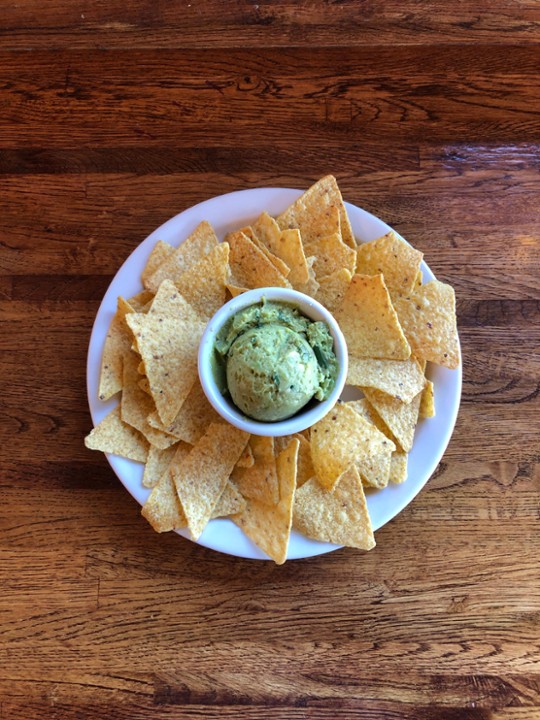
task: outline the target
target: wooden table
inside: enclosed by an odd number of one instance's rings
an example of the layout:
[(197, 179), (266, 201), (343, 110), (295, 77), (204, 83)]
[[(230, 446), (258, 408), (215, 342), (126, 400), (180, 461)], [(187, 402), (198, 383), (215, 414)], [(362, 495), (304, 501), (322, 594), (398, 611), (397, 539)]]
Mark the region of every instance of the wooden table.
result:
[[(540, 718), (540, 612), (539, 531), (540, 224), (538, 207), (540, 130), (540, 7), (537, 0), (468, 0), (448, 6), (427, 2), (248, 3), (237, 0), (187, 3), (6, 0), (0, 9), (0, 273), (1, 353), (0, 718), (62, 720), (162, 718), (524, 720)], [(89, 334), (101, 298), (118, 266), (156, 226), (192, 204), (230, 190), (263, 186), (303, 187), (329, 172), (336, 174), (346, 199), (382, 217), (422, 250), (436, 275), (456, 286), (464, 364), (463, 401), (454, 437), (436, 473), (415, 501), (377, 534), (377, 548), (368, 555), (349, 549), (283, 566), (226, 557), (172, 535), (155, 535), (102, 456), (84, 449), (83, 438), (91, 426), (85, 391), (85, 363)]]

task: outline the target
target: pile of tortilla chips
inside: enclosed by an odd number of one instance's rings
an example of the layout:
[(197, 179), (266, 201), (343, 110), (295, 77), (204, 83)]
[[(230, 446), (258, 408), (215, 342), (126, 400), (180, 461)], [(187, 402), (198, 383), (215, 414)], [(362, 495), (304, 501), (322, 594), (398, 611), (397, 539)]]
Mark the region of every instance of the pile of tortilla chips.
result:
[[(275, 220), (265, 212), (250, 225), (231, 233), (220, 243), (209, 223), (203, 221), (178, 248), (159, 241), (152, 251), (142, 275), (143, 291), (129, 299), (120, 298), (103, 350), (99, 395), (104, 401), (121, 392), (119, 404), (86, 438), (86, 446), (145, 463), (143, 484), (152, 490), (141, 512), (158, 533), (187, 527), (196, 540), (213, 517), (229, 517), (278, 565), (286, 560), (291, 527), (311, 538), (367, 550), (375, 545), (364, 489), (378, 489), (407, 480), (407, 454), (412, 448), (417, 421), (434, 416), (434, 385), (424, 376), (427, 361), (455, 369), (460, 363), (453, 288), (436, 280), (422, 284), (421, 254), (392, 232), (374, 241), (357, 246), (336, 179), (330, 176), (321, 179)], [(208, 320), (229, 299), (251, 288), (292, 287), (317, 299), (336, 316), (350, 349), (348, 383), (362, 391), (362, 399), (338, 403), (320, 422), (301, 434), (277, 438), (251, 436), (226, 423), (210, 406), (199, 383), (197, 368), (198, 345)]]

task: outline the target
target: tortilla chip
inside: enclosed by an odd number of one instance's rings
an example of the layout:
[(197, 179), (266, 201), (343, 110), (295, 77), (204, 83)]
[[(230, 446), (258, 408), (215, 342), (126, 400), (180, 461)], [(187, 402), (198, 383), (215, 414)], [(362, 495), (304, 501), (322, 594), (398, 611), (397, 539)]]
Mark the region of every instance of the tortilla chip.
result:
[(163, 280), (178, 281), (184, 273), (192, 268), (215, 248), (218, 244), (218, 240), (210, 223), (203, 221), (196, 227), (194, 231), (165, 261), (155, 268), (153, 273), (149, 273), (143, 281), (145, 288), (156, 293)]
[(232, 520), (241, 528), (250, 539), (278, 564), (283, 564), (286, 560), (291, 528), (296, 481), (297, 456), (299, 443), (297, 439), (293, 439), (288, 446), (278, 455), (276, 463), (279, 482), (279, 501), (276, 505), (270, 506), (255, 500), (248, 500), (243, 512), (231, 516)]
[(415, 430), (418, 419), (419, 410), (422, 393), (421, 391), (410, 403), (405, 403), (380, 391), (369, 388), (361, 388), (367, 399), (384, 422), (403, 451), (408, 452), (412, 449)]
[(411, 353), (409, 345), (402, 330), (385, 285), (382, 275), (366, 276), (354, 275), (341, 305), (334, 314), (346, 339), (350, 355), (371, 358), (403, 360), (407, 359)]
[(319, 288), (314, 298), (332, 313), (342, 304), (343, 299), (352, 279), (352, 275), (347, 269), (342, 268), (324, 277), (319, 278)]
[(408, 296), (398, 299), (394, 305), (404, 332), (411, 346), (413, 353), (418, 357), (452, 369), (458, 368), (460, 361), (460, 353), (456, 319), (455, 296), (453, 288), (447, 284), (434, 280), (418, 288)]
[[(248, 227), (241, 228), (239, 232), (241, 232), (253, 242), (270, 261), (282, 275), (286, 278), (290, 275), (290, 267), (268, 247), (261, 241), (251, 226), (246, 226)], [(228, 236), (224, 239), (228, 240)]]
[(155, 411), (148, 417), (148, 421), (151, 426), (193, 445), (202, 437), (211, 423), (220, 421), (220, 417), (208, 401), (198, 378), (196, 378), (189, 392), (178, 413), (169, 425), (161, 423), (159, 416)]
[(138, 385), (140, 378), (137, 368), (138, 362), (138, 357), (135, 353), (131, 352), (124, 356), (123, 390), (120, 404), (122, 421), (132, 426), (144, 435), (151, 445), (162, 450), (167, 448), (175, 443), (176, 439), (150, 426), (147, 420), (147, 416), (156, 409), (152, 397), (145, 393)]
[(435, 406), (434, 387), (433, 382), (428, 380), (421, 396), (419, 412), (419, 418), (421, 419), (430, 418), (435, 416)]
[(288, 281), (277, 269), (263, 252), (242, 232), (234, 232), (227, 235), (230, 248), (230, 265), (233, 285), (252, 289), (262, 287), (290, 287)]
[(296, 228), (300, 229), (304, 243), (312, 242), (340, 230), (344, 243), (354, 248), (356, 245), (346, 210), (335, 177), (328, 175), (314, 184), (285, 211), (277, 219), (277, 223), (282, 230)]
[(306, 482), (316, 474), (313, 466), (311, 454), (311, 445), (308, 439), (301, 432), (290, 436), (275, 437), (275, 449), (277, 454), (288, 446), (292, 439), (297, 439), (299, 442), (297, 465), (297, 487), (301, 487)]
[(180, 444), (171, 446), (163, 450), (150, 446), (143, 476), (143, 485), (148, 488), (152, 488), (156, 486), (165, 472), (168, 468), (174, 456), (177, 452), (187, 455), (191, 449), (189, 445), (182, 443), (178, 443)]
[(392, 434), (386, 425), (365, 397), (360, 399), (346, 402), (345, 404), (357, 412), (369, 422), (374, 425), (382, 433), (395, 444), (396, 442)]
[[(149, 256), (145, 267), (142, 272), (141, 278), (144, 287), (148, 289), (149, 285), (149, 279), (166, 260), (175, 253), (175, 248), (171, 245), (159, 239), (154, 246)], [(156, 292), (159, 285), (159, 283), (156, 284), (154, 292)]]
[(340, 477), (333, 492), (329, 492), (322, 488), (314, 477), (297, 490), (294, 507), (294, 527), (308, 537), (321, 541), (366, 550), (372, 549), (375, 545), (375, 541), (361, 479), (355, 466), (350, 466)]
[(248, 288), (243, 287), (239, 287), (235, 285), (228, 283), (226, 283), (226, 287), (229, 292), (230, 293), (232, 298), (236, 297), (248, 291)]
[(255, 461), (251, 447), (249, 441), (244, 450), (237, 463), (236, 467), (243, 468), (248, 468), (253, 467)]
[(233, 483), (227, 482), (222, 494), (217, 502), (212, 514), (212, 518), (222, 517), (241, 512), (246, 508), (246, 502), (245, 500), (236, 488)]
[(364, 482), (374, 487), (385, 487), (388, 482), (390, 466), (390, 455), (396, 449), (394, 443), (347, 404), (338, 404), (321, 420), (311, 428), (311, 450), (313, 465), (318, 480), (322, 486), (331, 491), (335, 486), (342, 473), (352, 464), (357, 467)]
[(402, 361), (359, 358), (351, 356), (349, 362), (347, 384), (359, 387), (369, 387), (378, 389), (404, 402), (409, 402), (424, 388), (426, 381), (418, 363), (414, 358)]
[(154, 296), (151, 292), (145, 290), (128, 299), (128, 302), (135, 312), (146, 312), (150, 305), (153, 300)]
[(205, 434), (181, 463), (177, 463), (175, 458), (168, 469), (174, 482), (187, 520), (189, 529), (194, 540), (198, 538), (206, 526), (232, 472), (233, 468), (241, 455), (249, 438), (249, 434), (237, 429), (231, 425), (222, 423), (212, 423)]
[(125, 353), (129, 352), (131, 344), (131, 337), (125, 319), (126, 315), (133, 312), (133, 308), (122, 297), (118, 297), (117, 304), (117, 310), (111, 322), (105, 341), (103, 350), (98, 393), (100, 400), (107, 400), (122, 389), (122, 360)]
[(232, 479), (244, 497), (269, 505), (275, 505), (279, 500), (279, 487), (274, 446), (274, 438), (251, 435), (249, 443), (254, 460), (252, 467), (244, 468), (237, 465), (232, 474)]
[(407, 466), (408, 460), (408, 454), (397, 451), (392, 453), (391, 460), (389, 482), (396, 484), (400, 484), (406, 481), (408, 472)]
[(296, 289), (298, 285), (306, 284), (309, 279), (308, 269), (300, 231), (296, 229), (281, 231), (277, 222), (264, 211), (259, 217), (252, 227), (260, 241), (276, 256), (285, 262), (290, 271), (287, 277), (292, 286)]
[(182, 528), (187, 525), (187, 520), (178, 497), (175, 486), (169, 471), (166, 471), (162, 476), (157, 484), (153, 489), (143, 507), (141, 513), (144, 518), (148, 521), (155, 531), (160, 533)]
[(175, 285), (169, 281), (163, 281), (151, 309), (147, 314), (133, 313), (127, 316), (127, 321), (136, 338), (145, 366), (153, 399), (162, 422), (166, 425), (173, 421), (197, 377), (197, 356), (199, 342), (206, 325), (178, 291)]
[(185, 272), (174, 282), (184, 297), (203, 319), (210, 319), (225, 302), (226, 292), (225, 284), (229, 274), (229, 243), (221, 243), (211, 251), (211, 252)]
[(401, 295), (410, 293), (413, 289), (420, 269), (423, 253), (413, 248), (395, 233), (391, 231), (382, 237), (372, 242), (360, 244), (357, 250), (357, 272), (366, 275), (375, 275), (382, 274), (390, 295), (393, 299)]
[(311, 297), (315, 298), (319, 290), (320, 285), (316, 278), (314, 268), (314, 263), (316, 258), (313, 256), (306, 258), (306, 262), (308, 271), (308, 279), (307, 283), (298, 285), (295, 289)]
[(316, 260), (313, 267), (317, 278), (321, 278), (343, 269), (349, 270), (351, 276), (355, 274), (356, 260), (356, 251), (351, 248), (344, 243), (339, 232), (320, 239), (305, 246), (305, 253), (309, 256), (315, 256)]
[(85, 446), (90, 449), (102, 451), (144, 463), (147, 457), (149, 445), (145, 438), (136, 430), (122, 421), (120, 415), (120, 409), (118, 405), (93, 429), (85, 439)]
[(141, 390), (142, 390), (147, 394), (151, 396), (150, 386), (147, 378), (143, 377), (138, 381), (138, 385)]

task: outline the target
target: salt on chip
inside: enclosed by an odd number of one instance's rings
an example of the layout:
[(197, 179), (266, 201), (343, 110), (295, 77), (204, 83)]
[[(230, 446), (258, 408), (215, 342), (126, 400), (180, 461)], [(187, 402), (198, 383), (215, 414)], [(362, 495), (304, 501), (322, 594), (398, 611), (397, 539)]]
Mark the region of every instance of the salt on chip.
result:
[(196, 378), (186, 398), (172, 422), (164, 425), (156, 412), (149, 415), (148, 420), (151, 426), (193, 445), (200, 439), (212, 422), (220, 422), (220, 417), (208, 401), (198, 378)]
[(309, 244), (305, 245), (305, 251), (306, 255), (315, 257), (314, 270), (318, 279), (331, 274), (342, 269), (347, 269), (353, 276), (356, 266), (356, 251), (344, 243), (339, 232), (319, 239)]
[(174, 444), (177, 440), (150, 426), (147, 420), (148, 415), (155, 409), (153, 399), (138, 386), (140, 376), (137, 369), (138, 356), (131, 352), (124, 356), (123, 369), (123, 387), (120, 405), (122, 420), (141, 432), (152, 445), (163, 450)]
[(273, 437), (251, 435), (249, 442), (254, 461), (252, 467), (242, 467), (237, 464), (231, 478), (243, 496), (267, 505), (275, 505), (279, 500), (279, 485)]
[(370, 388), (361, 388), (367, 399), (384, 422), (403, 451), (408, 452), (412, 449), (414, 436), (419, 414), (419, 410), (422, 392), (417, 395), (411, 402), (405, 403), (383, 392)]
[(391, 231), (382, 237), (370, 242), (359, 245), (357, 251), (357, 272), (366, 275), (375, 275), (382, 274), (389, 292), (393, 299), (407, 293), (411, 292), (415, 284), (423, 257), (423, 253), (415, 249), (393, 231)]
[(218, 240), (212, 227), (206, 220), (199, 224), (188, 238), (155, 269), (153, 273), (148, 275), (143, 285), (156, 294), (160, 285), (165, 279), (175, 282), (185, 273), (212, 251), (218, 244)]
[(212, 423), (205, 434), (197, 443), (187, 457), (180, 463), (176, 463), (174, 459), (170, 466), (169, 471), (174, 482), (183, 509), (187, 519), (189, 529), (194, 540), (198, 539), (206, 526), (231, 474), (234, 467), (242, 453), (250, 435), (226, 423)]
[(421, 419), (435, 417), (435, 407), (434, 386), (433, 382), (428, 380), (421, 397), (419, 412), (419, 416)]
[(460, 358), (459, 339), (458, 339), (454, 288), (435, 279), (418, 288), (411, 294), (396, 301), (395, 308), (404, 332), (415, 355), (428, 361), (453, 369), (459, 366)]
[(121, 297), (117, 299), (117, 310), (112, 320), (107, 333), (103, 350), (98, 393), (101, 400), (107, 400), (122, 389), (122, 363), (124, 354), (130, 350), (131, 338), (125, 318), (129, 314), (133, 312), (132, 306)]
[(349, 360), (347, 384), (359, 387), (371, 387), (382, 391), (405, 402), (409, 402), (424, 388), (426, 381), (418, 363), (414, 358), (400, 361), (365, 358), (358, 358), (351, 356)]
[[(143, 286), (148, 289), (149, 284), (149, 279), (164, 262), (175, 252), (175, 248), (164, 241), (158, 240), (152, 249), (141, 275)], [(154, 291), (157, 291), (158, 283)]]
[(151, 309), (147, 314), (133, 313), (127, 316), (127, 321), (137, 340), (139, 350), (143, 359), (153, 399), (162, 422), (166, 425), (173, 421), (197, 377), (197, 356), (199, 342), (205, 328), (205, 324), (194, 310), (178, 291), (175, 285), (169, 281), (163, 281)]
[(352, 275), (345, 267), (318, 279), (319, 285), (315, 298), (319, 302), (331, 312), (334, 312), (341, 304), (352, 279)]
[(279, 500), (276, 505), (270, 506), (255, 500), (247, 500), (246, 506), (243, 512), (231, 516), (232, 520), (239, 526), (250, 539), (278, 564), (283, 564), (286, 560), (291, 530), (296, 480), (297, 456), (299, 443), (297, 439), (292, 439), (288, 446), (278, 454), (276, 463), (279, 482)]
[(122, 421), (120, 414), (120, 407), (117, 406), (93, 429), (85, 439), (85, 446), (90, 449), (102, 451), (144, 463), (147, 457), (149, 445), (145, 438), (136, 430)]
[(313, 466), (318, 480), (322, 486), (331, 491), (335, 486), (341, 474), (352, 464), (358, 468), (364, 482), (371, 486), (380, 488), (387, 486), (390, 467), (390, 455), (396, 449), (394, 443), (363, 417), (346, 404), (338, 404), (321, 420), (311, 428), (311, 446)]
[(152, 488), (156, 486), (165, 472), (166, 472), (175, 454), (183, 452), (186, 456), (191, 449), (189, 445), (182, 443), (177, 444), (162, 450), (152, 446), (150, 446), (145, 466), (143, 477), (143, 485), (148, 488)]
[(327, 492), (313, 477), (296, 491), (293, 523), (295, 528), (312, 539), (365, 550), (369, 550), (376, 546), (362, 483), (356, 467), (352, 465), (342, 473), (333, 492)]
[[(317, 182), (311, 187), (277, 218), (277, 222), (282, 230), (294, 228), (300, 229), (304, 243), (308, 243), (340, 230), (344, 242), (354, 249), (356, 245), (347, 213), (335, 176), (328, 175)], [(336, 209), (339, 220), (336, 225)]]
[(402, 360), (407, 359), (411, 353), (409, 345), (402, 330), (383, 279), (382, 275), (370, 276), (355, 274), (352, 279), (341, 305), (334, 314), (345, 336), (350, 354), (359, 357)]
[(184, 297), (202, 318), (209, 319), (225, 303), (226, 291), (225, 284), (228, 280), (229, 268), (229, 244), (224, 242), (220, 244), (198, 262), (180, 276), (175, 282), (177, 287)]
[(290, 287), (289, 282), (277, 269), (263, 252), (242, 232), (234, 232), (227, 235), (230, 248), (230, 266), (233, 285), (253, 289), (261, 287)]
[(392, 453), (391, 460), (389, 482), (396, 484), (400, 484), (406, 481), (408, 469), (408, 457), (407, 453), (397, 451)]

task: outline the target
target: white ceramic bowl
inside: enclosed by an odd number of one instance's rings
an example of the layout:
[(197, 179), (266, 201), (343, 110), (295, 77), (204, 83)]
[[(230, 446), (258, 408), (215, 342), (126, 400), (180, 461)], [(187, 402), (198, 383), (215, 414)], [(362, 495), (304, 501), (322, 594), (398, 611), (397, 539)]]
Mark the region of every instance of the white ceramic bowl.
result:
[[(199, 347), (198, 366), (200, 381), (207, 398), (217, 412), (231, 424), (251, 434), (276, 437), (293, 434), (306, 429), (321, 419), (334, 407), (344, 388), (348, 369), (348, 356), (346, 342), (337, 322), (328, 310), (312, 298), (295, 290), (284, 288), (260, 288), (248, 291), (234, 298), (220, 308), (208, 323)], [(315, 321), (322, 321), (327, 324), (334, 341), (334, 350), (338, 362), (339, 370), (335, 385), (329, 397), (321, 402), (311, 403), (292, 417), (281, 421), (271, 422), (262, 422), (246, 417), (227, 397), (223, 396), (216, 381), (211, 363), (216, 336), (226, 322), (240, 310), (260, 302), (263, 298), (270, 301), (287, 303), (296, 307), (307, 317)]]

